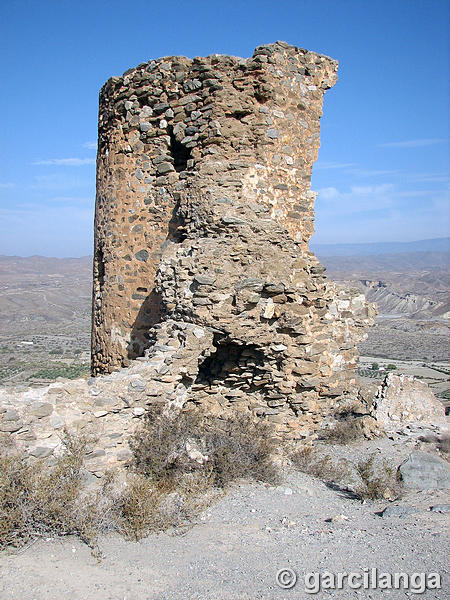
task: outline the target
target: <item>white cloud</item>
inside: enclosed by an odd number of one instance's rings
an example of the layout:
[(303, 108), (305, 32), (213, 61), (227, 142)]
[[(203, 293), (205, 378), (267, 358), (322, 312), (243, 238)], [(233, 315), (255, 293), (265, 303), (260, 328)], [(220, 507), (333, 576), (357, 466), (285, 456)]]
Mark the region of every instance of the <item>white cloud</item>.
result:
[(378, 144), (379, 147), (406, 148), (411, 148), (429, 146), (445, 142), (448, 140), (441, 138), (426, 138), (424, 139), (419, 139), (403, 141), (383, 143), (384, 144)]
[(315, 207), (330, 215), (338, 215), (342, 214), (351, 215), (376, 210), (385, 210), (391, 208), (395, 203), (395, 197), (396, 193), (394, 184), (389, 183), (376, 185), (358, 186), (351, 186), (349, 191), (342, 191), (334, 187), (329, 187), (318, 189), (318, 201)]
[(412, 177), (411, 181), (417, 182), (434, 183), (446, 183), (449, 181), (449, 177), (447, 175), (435, 174), (428, 174), (418, 174)]
[(95, 150), (97, 149), (97, 141), (88, 141), (83, 144), (83, 147), (88, 149)]
[(0, 189), (9, 189), (15, 187), (15, 184), (13, 183), (0, 183)]
[(335, 187), (325, 187), (327, 188), (322, 188), (318, 190), (319, 198), (321, 199), (328, 200), (332, 200), (336, 198), (339, 198), (341, 194), (340, 193)]
[(315, 170), (342, 169), (346, 169), (357, 166), (353, 163), (342, 163), (330, 161), (321, 161), (323, 162), (318, 162), (314, 167)]
[(393, 191), (394, 187), (392, 184), (383, 184), (379, 185), (359, 186), (351, 186), (351, 194), (365, 196), (384, 194)]
[(318, 189), (319, 198), (325, 200), (337, 200), (350, 202), (354, 200), (360, 207), (363, 200), (372, 200), (379, 202), (380, 196), (392, 195), (394, 189), (394, 185), (389, 183), (389, 184), (372, 185), (364, 186), (352, 186), (348, 192), (343, 192), (334, 187), (329, 187)]
[(379, 176), (396, 174), (399, 172), (395, 170), (368, 169), (359, 167), (356, 163), (343, 163), (331, 161), (325, 161), (321, 162), (319, 161), (314, 167), (314, 171), (319, 170), (341, 170), (351, 175), (355, 176), (364, 177)]
[(51, 159), (36, 161), (31, 164), (35, 165), (58, 166), (78, 166), (91, 165), (95, 164), (95, 158), (60, 158), (62, 159), (54, 158), (56, 159)]
[(350, 174), (354, 176), (367, 177), (377, 176), (392, 175), (400, 173), (395, 170), (376, 170), (356, 168), (349, 170)]
[(84, 188), (91, 193), (95, 187), (95, 178), (93, 174), (89, 175), (83, 170), (79, 172), (69, 174), (60, 172), (56, 172), (43, 175), (38, 175), (33, 178), (33, 182), (26, 186), (25, 189), (33, 190), (39, 192), (45, 192), (46, 195), (50, 193), (55, 196), (59, 196), (74, 195), (72, 190)]

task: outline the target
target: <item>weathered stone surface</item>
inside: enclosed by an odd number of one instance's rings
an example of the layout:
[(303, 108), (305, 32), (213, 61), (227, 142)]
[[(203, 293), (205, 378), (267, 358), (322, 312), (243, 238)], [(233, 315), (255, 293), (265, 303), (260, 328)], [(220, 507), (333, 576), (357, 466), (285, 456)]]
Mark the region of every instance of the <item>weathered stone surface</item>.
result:
[(399, 466), (399, 472), (404, 485), (409, 488), (421, 490), (436, 489), (448, 489), (450, 486), (450, 466), (446, 461), (434, 455), (423, 452), (416, 451), (411, 453), (407, 460)]
[(0, 420), (0, 431), (6, 433), (12, 433), (20, 430), (23, 426), (23, 422), (19, 420), (9, 421), (2, 420), (1, 422)]
[(397, 375), (392, 373), (387, 375), (384, 381), (378, 389), (372, 410), (372, 415), (381, 427), (388, 431), (409, 423), (416, 423), (437, 424), (446, 422), (445, 409), (443, 405), (434, 395), (430, 388), (421, 381), (405, 375)]
[(29, 413), (39, 418), (43, 418), (51, 415), (53, 411), (53, 405), (47, 402), (35, 402), (30, 408)]
[(29, 453), (30, 455), (36, 458), (44, 458), (48, 457), (53, 454), (53, 452), (54, 448), (50, 447), (43, 447), (39, 446), (32, 449)]
[[(376, 313), (361, 295), (342, 289), (324, 278), (324, 268), (307, 248), (313, 229), (315, 194), (310, 191), (311, 170), (319, 147), (319, 126), (324, 92), (336, 82), (337, 61), (282, 43), (264, 46), (266, 61), (254, 60), (262, 50), (258, 47), (250, 60), (218, 55), (202, 58), (167, 57), (133, 69), (106, 84), (101, 92), (99, 127), (99, 164), (97, 186), (92, 369), (96, 374), (113, 370), (148, 351), (150, 361), (169, 342), (178, 352), (156, 370), (155, 381), (171, 383), (178, 403), (249, 409), (249, 403), (258, 403), (259, 413), (275, 423), (287, 435), (295, 435), (296, 425), (317, 427), (347, 396), (355, 395), (354, 374), (358, 345)], [(186, 328), (187, 323), (207, 333), (201, 338)], [(154, 88), (148, 85), (147, 71), (153, 74)], [(175, 394), (182, 380), (185, 392)], [(229, 396), (230, 389), (239, 391), (239, 396)]]
[[(246, 236), (271, 238), (260, 244), (260, 253), (284, 242), (278, 236), (288, 233), (295, 243), (290, 249), (299, 257), (305, 254), (312, 275), (323, 273), (323, 267), (309, 257), (306, 246), (313, 232), (315, 193), (310, 191), (311, 168), (319, 147), (319, 126), (324, 92), (336, 82), (337, 62), (329, 58), (281, 42), (256, 49), (250, 59), (218, 55), (203, 58), (167, 57), (141, 65), (109, 80), (101, 90), (100, 101), (94, 273), (92, 357), (94, 374), (104, 373), (129, 364), (129, 360), (140, 356), (150, 344), (148, 330), (165, 316), (161, 294), (156, 288), (156, 273), (168, 245), (200, 236), (244, 235), (231, 262), (246, 261)], [(300, 267), (292, 276), (292, 283), (308, 281), (308, 274)], [(201, 307), (217, 303), (217, 298), (195, 297), (195, 305)], [(293, 317), (285, 316), (286, 326), (294, 326)], [(271, 319), (272, 309), (268, 307), (265, 318)], [(281, 285), (275, 279), (267, 285)], [(202, 274), (214, 278), (214, 273)], [(275, 305), (284, 299), (274, 299)], [(256, 303), (257, 297), (247, 300)]]

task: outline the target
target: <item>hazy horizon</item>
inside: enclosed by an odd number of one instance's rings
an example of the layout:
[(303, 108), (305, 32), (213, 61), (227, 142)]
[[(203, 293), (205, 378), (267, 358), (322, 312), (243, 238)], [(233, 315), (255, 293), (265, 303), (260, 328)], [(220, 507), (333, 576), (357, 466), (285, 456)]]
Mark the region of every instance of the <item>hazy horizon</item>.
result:
[[(441, 237), (437, 238), (429, 238), (421, 240), (414, 240), (403, 242), (396, 241), (380, 242), (351, 243), (345, 242), (336, 244), (318, 243), (311, 242), (310, 246), (313, 252), (320, 253), (320, 250), (331, 249), (335, 249), (340, 256), (347, 256), (341, 252), (348, 247), (354, 250), (361, 250), (360, 254), (356, 253), (353, 255), (387, 254), (392, 253), (417, 252), (421, 253), (428, 252), (450, 252), (450, 237)], [(0, 253), (0, 257), (15, 258), (39, 258), (75, 260), (88, 259), (92, 259), (93, 253), (90, 253), (77, 256), (62, 256), (39, 254), (22, 255), (18, 254), (10, 254)], [(431, 249), (406, 250), (405, 247), (421, 244), (426, 246), (429, 245)], [(374, 250), (378, 248), (378, 252), (367, 252), (371, 247), (375, 247)], [(398, 250), (393, 250), (391, 246), (398, 246)], [(436, 246), (432, 249), (431, 246)]]

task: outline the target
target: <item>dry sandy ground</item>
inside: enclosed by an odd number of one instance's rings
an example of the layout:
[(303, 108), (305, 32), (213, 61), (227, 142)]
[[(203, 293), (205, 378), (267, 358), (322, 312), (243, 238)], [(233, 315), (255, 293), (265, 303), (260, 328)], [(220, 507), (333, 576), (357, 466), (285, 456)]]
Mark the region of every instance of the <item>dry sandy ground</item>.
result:
[[(448, 598), (447, 560), (449, 547), (446, 531), (450, 515), (429, 511), (429, 506), (450, 502), (445, 492), (410, 492), (396, 504), (414, 507), (417, 511), (405, 517), (383, 517), (378, 514), (390, 503), (385, 501), (361, 503), (304, 474), (288, 471), (282, 485), (275, 487), (244, 483), (235, 487), (205, 512), (200, 522), (186, 533), (153, 535), (139, 543), (127, 542), (115, 535), (102, 538), (103, 561), (98, 562), (87, 547), (75, 539), (40, 541), (17, 554), (0, 554), (0, 600), (263, 600), (313, 598), (413, 598), (418, 596), (410, 591), (351, 590), (347, 585), (341, 591), (323, 590), (316, 595), (306, 594), (304, 575), (310, 572), (363, 572), (364, 568), (377, 568), (378, 572), (439, 573), (443, 579), (442, 590), (430, 590), (420, 597), (438, 599)], [(357, 455), (377, 451), (399, 462), (411, 447), (386, 440), (343, 449), (343, 455)], [(297, 586), (282, 590), (276, 583), (277, 571), (286, 567), (294, 570), (298, 576)]]

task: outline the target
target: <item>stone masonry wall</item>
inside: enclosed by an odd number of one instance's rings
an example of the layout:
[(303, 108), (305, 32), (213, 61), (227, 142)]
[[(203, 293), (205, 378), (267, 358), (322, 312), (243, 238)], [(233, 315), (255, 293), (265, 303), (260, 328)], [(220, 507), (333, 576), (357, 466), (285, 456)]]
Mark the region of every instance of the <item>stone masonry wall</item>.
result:
[(278, 41), (273, 45), (259, 46), (249, 60), (219, 54), (203, 58), (167, 57), (145, 63), (106, 83), (100, 94), (94, 277), (92, 357), (94, 374), (109, 372), (142, 354), (149, 345), (149, 328), (163, 318), (161, 296), (155, 289), (155, 276), (164, 250), (174, 242), (203, 235), (219, 213), (250, 211), (249, 219), (273, 219), (297, 242), (295, 253), (305, 252), (314, 229), (314, 193), (310, 191), (311, 169), (319, 148), (319, 122), (324, 92), (336, 82), (337, 61)]

